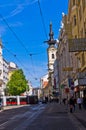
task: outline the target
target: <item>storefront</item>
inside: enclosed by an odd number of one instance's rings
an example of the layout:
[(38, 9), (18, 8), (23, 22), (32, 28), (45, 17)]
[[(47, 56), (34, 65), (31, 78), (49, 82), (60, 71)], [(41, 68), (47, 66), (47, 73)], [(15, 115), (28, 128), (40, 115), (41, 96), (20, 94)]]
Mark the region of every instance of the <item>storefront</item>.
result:
[(84, 97), (86, 94), (86, 78), (78, 78), (80, 79), (76, 79), (74, 82), (74, 91), (76, 96)]

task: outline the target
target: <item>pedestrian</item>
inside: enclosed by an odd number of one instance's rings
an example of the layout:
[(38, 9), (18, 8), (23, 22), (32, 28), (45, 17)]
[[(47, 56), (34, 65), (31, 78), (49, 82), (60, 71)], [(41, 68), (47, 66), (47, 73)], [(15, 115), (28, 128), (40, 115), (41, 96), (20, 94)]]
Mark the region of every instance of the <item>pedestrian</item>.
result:
[(66, 103), (66, 98), (64, 98), (63, 100), (64, 106)]
[(74, 100), (73, 97), (70, 97), (69, 102), (70, 113), (73, 113), (73, 109), (75, 102), (74, 104)]
[(85, 110), (86, 108), (86, 94), (83, 98), (83, 106)]
[(72, 107), (74, 107), (74, 111), (75, 111), (76, 105), (76, 98), (73, 98), (74, 102), (74, 106)]
[(77, 99), (77, 103), (80, 111), (82, 109), (81, 104), (82, 104), (82, 100), (79, 96)]

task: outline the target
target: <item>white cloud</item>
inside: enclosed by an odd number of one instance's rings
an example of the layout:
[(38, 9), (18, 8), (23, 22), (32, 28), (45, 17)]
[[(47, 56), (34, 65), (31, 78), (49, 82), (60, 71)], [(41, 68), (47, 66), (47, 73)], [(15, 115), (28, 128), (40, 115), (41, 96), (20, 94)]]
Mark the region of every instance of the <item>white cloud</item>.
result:
[(16, 9), (13, 10), (10, 14), (10, 16), (14, 16), (20, 13), (24, 10), (24, 6), (21, 4), (19, 5), (18, 5)]
[(38, 2), (38, 0), (34, 0), (30, 3), (33, 4), (35, 3)]
[[(9, 16), (6, 16), (6, 18), (12, 17), (20, 13), (24, 10), (25, 7), (27, 7), (27, 6), (36, 3), (38, 0), (29, 0), (29, 1), (27, 0), (24, 3), (19, 3), (20, 2), (12, 3), (10, 4), (9, 2), (8, 4), (2, 4), (2, 5), (0, 5), (0, 7), (4, 9), (4, 8), (8, 8), (9, 9), (9, 8), (15, 7), (15, 9), (9, 14)], [(8, 8), (8, 7), (10, 7)]]
[(10, 24), (11, 27), (18, 27), (24, 25), (20, 22), (18, 22)]

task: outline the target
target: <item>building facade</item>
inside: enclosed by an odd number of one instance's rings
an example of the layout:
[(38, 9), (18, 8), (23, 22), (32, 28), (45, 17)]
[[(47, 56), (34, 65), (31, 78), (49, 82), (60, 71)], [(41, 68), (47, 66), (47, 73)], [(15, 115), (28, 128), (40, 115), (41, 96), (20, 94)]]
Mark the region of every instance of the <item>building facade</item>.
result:
[[(71, 39), (73, 39), (77, 40), (77, 41), (76, 45), (77, 43), (79, 47), (80, 46), (80, 51), (77, 51), (75, 48), (74, 52), (75, 50), (74, 54), (76, 55), (77, 59), (77, 69), (75, 71), (74, 82), (75, 88), (75, 92), (79, 94), (81, 96), (85, 96), (86, 94), (86, 49), (85, 50), (84, 52), (83, 49), (86, 48), (86, 41), (85, 38), (86, 40), (86, 0), (69, 0), (68, 15), (68, 19), (72, 27), (71, 29), (72, 35), (71, 34)], [(82, 45), (85, 44), (84, 48), (82, 48)], [(79, 45), (81, 44), (81, 46)]]
[(77, 65), (75, 54), (73, 54), (70, 52), (69, 51), (69, 47), (68, 38), (71, 37), (71, 31), (69, 31), (71, 26), (70, 27), (70, 23), (68, 21), (68, 16), (64, 14), (62, 16), (62, 23), (59, 36), (58, 49), (58, 54), (57, 58), (59, 66), (58, 69), (59, 67), (59, 84), (61, 96), (63, 98), (68, 98), (70, 95), (70, 91), (72, 95), (73, 94), (72, 89), (74, 87), (73, 84), (73, 76), (76, 69)]
[(49, 88), (49, 84), (47, 83), (49, 83), (48, 78), (48, 74), (44, 75), (40, 80), (41, 92), (41, 97), (42, 97), (48, 96), (49, 98), (49, 90), (50, 92)]
[(15, 63), (11, 62), (9, 62), (8, 71), (9, 69), (8, 74), (8, 80), (10, 80), (10, 78), (14, 71), (18, 69), (18, 67)]
[(9, 65), (7, 61), (3, 58), (2, 51), (2, 41), (0, 39), (0, 96), (4, 96), (5, 95), (6, 85), (8, 81), (8, 65)]
[(15, 63), (11, 62), (7, 62), (3, 57), (2, 51), (3, 49), (2, 42), (0, 39), (0, 96), (2, 96), (6, 95), (7, 91), (6, 90), (6, 86), (9, 79), (10, 81), (10, 76), (11, 76), (14, 70), (18, 69), (17, 65)]

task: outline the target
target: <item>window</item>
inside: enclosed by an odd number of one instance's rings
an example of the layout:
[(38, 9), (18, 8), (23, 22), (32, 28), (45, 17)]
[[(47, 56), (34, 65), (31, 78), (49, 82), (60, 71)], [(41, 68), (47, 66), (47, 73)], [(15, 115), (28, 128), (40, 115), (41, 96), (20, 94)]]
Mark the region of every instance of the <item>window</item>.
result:
[(80, 0), (78, 0), (78, 4), (80, 5)]
[(76, 16), (74, 14), (74, 26), (76, 26)]
[(77, 35), (75, 35), (75, 38), (77, 38)]
[(85, 18), (84, 27), (84, 31), (85, 37), (86, 39), (86, 20)]
[(81, 32), (81, 38), (83, 38), (83, 27), (80, 32)]
[(86, 3), (86, 0), (83, 0), (83, 12), (85, 9), (86, 4), (85, 6)]
[(85, 30), (85, 39), (86, 37), (86, 28)]
[(75, 0), (73, 0), (73, 7), (75, 4)]
[(80, 5), (79, 14), (80, 20), (80, 22), (82, 17), (81, 12), (81, 7)]
[(85, 58), (84, 53), (83, 51), (82, 58), (82, 66), (86, 65), (85, 64)]
[(54, 59), (54, 54), (52, 54), (52, 59)]

